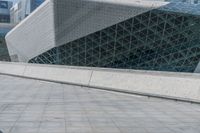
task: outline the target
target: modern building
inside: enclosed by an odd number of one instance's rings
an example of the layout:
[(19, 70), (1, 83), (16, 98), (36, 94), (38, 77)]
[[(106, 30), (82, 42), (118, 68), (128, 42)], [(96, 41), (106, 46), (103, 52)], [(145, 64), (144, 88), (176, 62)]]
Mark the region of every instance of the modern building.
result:
[(20, 22), (21, 21), (25, 18), (32, 12), (40, 5), (43, 4), (41, 3), (45, 1), (43, 0), (18, 0), (16, 4), (10, 9), (11, 15), (11, 23), (15, 23), (15, 24)]
[(1, 0), (0, 1), (0, 23), (9, 23), (10, 21), (10, 9), (12, 6), (12, 2)]
[(14, 26), (14, 25), (7, 23), (0, 23), (0, 61), (10, 61), (10, 58), (8, 52), (7, 46), (5, 40), (5, 36)]
[(9, 24), (10, 22), (10, 9), (12, 6), (12, 2), (3, 0), (0, 0), (0, 61), (10, 61), (10, 60), (7, 48), (5, 41), (5, 35), (10, 31), (13, 26), (14, 25)]
[(177, 1), (152, 0), (102, 0), (46, 0), (42, 5), (23, 21), (12, 30), (6, 37), (9, 52), (12, 61), (48, 64), (56, 64), (77, 66), (100, 67), (110, 68), (131, 69), (154, 70), (162, 71), (185, 72), (197, 72), (200, 63), (200, 5), (198, 0), (175, 0)]

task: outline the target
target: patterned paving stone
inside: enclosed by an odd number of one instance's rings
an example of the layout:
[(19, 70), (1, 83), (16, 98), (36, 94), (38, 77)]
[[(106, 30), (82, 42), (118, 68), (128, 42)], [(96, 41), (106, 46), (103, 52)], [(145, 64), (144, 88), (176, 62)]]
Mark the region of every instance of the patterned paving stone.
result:
[(200, 133), (200, 105), (153, 98), (131, 95), (88, 88), (41, 81), (0, 75), (0, 129), (5, 133)]

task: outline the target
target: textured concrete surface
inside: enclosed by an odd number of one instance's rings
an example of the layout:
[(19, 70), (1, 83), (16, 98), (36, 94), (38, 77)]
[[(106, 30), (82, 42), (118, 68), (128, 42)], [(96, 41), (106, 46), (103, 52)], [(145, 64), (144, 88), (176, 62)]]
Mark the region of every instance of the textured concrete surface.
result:
[(200, 133), (200, 105), (167, 100), (150, 98), (125, 94), (80, 87), (34, 80), (13, 77), (0, 75), (0, 129), (5, 133)]
[(46, 50), (55, 46), (54, 41), (55, 43), (55, 37), (53, 11), (53, 5), (52, 0), (46, 0), (43, 4), (34, 11), (27, 17), (23, 20), (9, 32), (6, 36), (6, 41), (10, 57), (11, 56), (11, 61), (24, 61), (28, 62), (29, 59), (35, 56), (40, 53), (43, 53), (45, 49)]
[(150, 73), (143, 71), (145, 73), (129, 72), (120, 72), (104, 71), (100, 71), (96, 70), (98, 71), (93, 71), (92, 77), (89, 85), (95, 87), (93, 86), (101, 87), (112, 88), (116, 90), (121, 90), (133, 92), (138, 92), (148, 94), (156, 95), (165, 97), (169, 97), (191, 101), (193, 101), (200, 102), (200, 75), (196, 74), (196, 76), (191, 74), (190, 76), (184, 76), (178, 73), (178, 72), (171, 75), (170, 76), (170, 71), (169, 73), (155, 72)]
[(73, 84), (104, 89), (134, 93), (139, 93), (145, 95), (162, 97), (183, 100), (187, 101), (200, 102), (200, 74), (184, 73), (161, 72), (151, 71), (124, 70), (112, 69), (107, 69), (87, 67), (79, 67), (56, 65), (29, 64), (25, 63), (10, 63), (0, 62), (0, 73), (38, 79)]

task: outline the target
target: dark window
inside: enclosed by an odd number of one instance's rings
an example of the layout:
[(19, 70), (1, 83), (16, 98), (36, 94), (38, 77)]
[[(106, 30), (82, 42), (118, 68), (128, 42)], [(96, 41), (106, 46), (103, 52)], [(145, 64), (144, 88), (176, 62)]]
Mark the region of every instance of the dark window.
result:
[(8, 2), (4, 1), (0, 1), (0, 8), (8, 9)]
[(8, 15), (0, 15), (0, 23), (9, 23), (10, 21), (10, 16)]

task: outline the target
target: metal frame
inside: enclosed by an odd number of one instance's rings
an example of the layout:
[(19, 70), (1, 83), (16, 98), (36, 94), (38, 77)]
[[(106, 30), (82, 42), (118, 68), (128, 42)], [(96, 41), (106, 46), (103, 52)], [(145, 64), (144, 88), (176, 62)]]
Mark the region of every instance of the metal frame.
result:
[(124, 21), (102, 30), (73, 41), (58, 47), (56, 47), (28, 61), (31, 63), (54, 64), (66, 65), (81, 66), (116, 68), (133, 69), (154, 70), (163, 71), (186, 72), (194, 72), (195, 69), (200, 60), (200, 16), (191, 14), (180, 13), (170, 10), (155, 9), (139, 15), (130, 19)]

